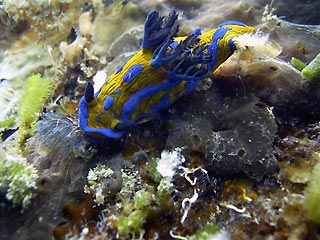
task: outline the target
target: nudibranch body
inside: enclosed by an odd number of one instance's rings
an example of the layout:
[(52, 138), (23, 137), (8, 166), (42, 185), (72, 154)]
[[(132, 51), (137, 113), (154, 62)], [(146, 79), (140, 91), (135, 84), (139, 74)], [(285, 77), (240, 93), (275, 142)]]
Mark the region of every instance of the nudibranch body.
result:
[(235, 46), (231, 38), (246, 33), (254, 33), (255, 29), (239, 22), (232, 21), (226, 22), (207, 32), (202, 34), (199, 28), (186, 37), (176, 37), (179, 27), (175, 23), (177, 16), (174, 10), (166, 18), (160, 17), (158, 12), (149, 13), (145, 22), (143, 42), (139, 51), (130, 59), (115, 71), (97, 93), (95, 93), (92, 84), (88, 83), (85, 92), (85, 96), (81, 98), (79, 105), (79, 116), (80, 128), (93, 139), (106, 138), (118, 138), (137, 124), (149, 120), (158, 111), (168, 106), (182, 96), (195, 88), (202, 79), (206, 77), (233, 53)]

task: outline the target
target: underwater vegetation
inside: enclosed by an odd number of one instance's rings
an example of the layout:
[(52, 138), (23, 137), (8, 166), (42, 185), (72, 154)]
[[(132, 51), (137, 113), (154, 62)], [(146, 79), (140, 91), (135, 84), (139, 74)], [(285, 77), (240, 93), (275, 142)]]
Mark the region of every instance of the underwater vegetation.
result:
[(37, 171), (35, 167), (26, 163), (23, 159), (7, 159), (1, 152), (0, 159), (1, 166), (0, 179), (0, 186), (1, 192), (6, 192), (6, 198), (11, 201), (15, 205), (21, 205), (25, 209), (31, 204), (31, 200), (34, 196), (34, 191), (37, 187), (36, 180), (38, 177)]
[(162, 1), (100, 1), (21, 1), (10, 0), (0, 3), (0, 94), (0, 222), (0, 239), (319, 239), (319, 220), (320, 108), (319, 49), (320, 31), (318, 17), (319, 1), (256, 1), (252, 0), (230, 1), (214, 0)]
[(23, 90), (20, 97), (18, 109), (18, 114), (19, 138), (19, 142), (23, 142), (26, 139), (33, 135), (35, 130), (35, 124), (38, 119), (38, 115), (41, 111), (41, 108), (45, 102), (50, 96), (53, 89), (53, 84), (51, 79), (47, 78), (42, 78), (40, 74), (34, 74), (27, 78), (26, 82), (24, 83)]
[(319, 224), (320, 220), (319, 205), (320, 192), (319, 191), (319, 181), (320, 167), (319, 163), (318, 163), (314, 166), (311, 178), (305, 190), (305, 194), (306, 198), (305, 201), (304, 206), (307, 212), (307, 218)]

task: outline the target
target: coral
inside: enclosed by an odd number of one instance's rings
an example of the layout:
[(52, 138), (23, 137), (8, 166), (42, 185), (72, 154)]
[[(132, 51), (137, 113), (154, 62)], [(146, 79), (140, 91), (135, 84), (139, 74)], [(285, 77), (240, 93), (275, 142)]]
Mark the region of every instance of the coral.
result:
[[(139, 172), (132, 172), (132, 169), (126, 169), (122, 170), (122, 190), (116, 195), (117, 205), (117, 211), (114, 215), (105, 216), (105, 221), (107, 222), (114, 218), (117, 222), (117, 233), (123, 238), (127, 238), (131, 236), (142, 239), (144, 236), (146, 229), (146, 225), (148, 225), (152, 217), (160, 211), (162, 205), (166, 205), (172, 191), (173, 184), (172, 183), (174, 174), (175, 176), (179, 167), (184, 160), (179, 148), (175, 150), (170, 152), (168, 151), (163, 151), (160, 158), (153, 158), (149, 160), (153, 163), (152, 171), (158, 172), (158, 174), (150, 173), (152, 176), (156, 176), (152, 185), (150, 185), (145, 182), (140, 182), (142, 181), (137, 174)], [(114, 207), (106, 205), (109, 210)], [(168, 169), (163, 169), (165, 165)]]
[(6, 198), (11, 201), (14, 205), (21, 204), (25, 210), (30, 204), (32, 199), (35, 195), (33, 190), (37, 189), (36, 182), (38, 175), (37, 171), (33, 165), (26, 163), (26, 159), (17, 157), (13, 157), (13, 159), (10, 159), (2, 154), (0, 154), (0, 190), (6, 192)]
[(70, 44), (69, 44), (66, 42), (61, 42), (59, 46), (60, 51), (65, 64), (74, 67), (74, 65), (81, 61), (82, 55), (82, 54), (88, 43), (88, 39), (85, 37), (79, 36)]
[(42, 78), (40, 74), (36, 74), (29, 76), (24, 85), (23, 91), (20, 97), (18, 111), (19, 133), (19, 143), (23, 144), (24, 140), (28, 138), (34, 134), (35, 128), (35, 124), (39, 117), (38, 115), (41, 111), (40, 112), (41, 108), (44, 103), (50, 96), (52, 92), (53, 88), (53, 84), (51, 78)]
[(320, 176), (320, 163), (319, 163), (314, 166), (314, 167), (310, 181), (309, 181), (305, 190), (305, 198), (304, 207), (306, 210), (308, 219), (315, 222), (315, 223), (320, 224), (320, 180), (319, 182)]
[(152, 208), (153, 202), (153, 194), (152, 187), (148, 185), (141, 186), (136, 184), (140, 182), (140, 179), (130, 173), (131, 172), (122, 171), (122, 188), (120, 192), (116, 196), (121, 206), (122, 210), (116, 217), (118, 224), (118, 230), (121, 237), (126, 238), (131, 235), (134, 236), (139, 236), (139, 240), (143, 237), (144, 231), (143, 225), (146, 221), (149, 215)]

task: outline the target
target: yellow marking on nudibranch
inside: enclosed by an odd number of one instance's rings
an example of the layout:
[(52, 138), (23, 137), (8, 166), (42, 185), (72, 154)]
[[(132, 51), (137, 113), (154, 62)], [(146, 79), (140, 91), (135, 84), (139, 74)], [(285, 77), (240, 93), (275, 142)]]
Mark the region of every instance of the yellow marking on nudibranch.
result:
[(165, 19), (155, 12), (149, 14), (145, 23), (144, 39), (140, 50), (111, 76), (101, 88), (97, 94), (93, 95), (93, 87), (89, 83), (84, 96), (80, 101), (79, 114), (80, 126), (87, 134), (96, 138), (98, 136), (103, 137), (118, 138), (127, 130), (131, 128), (136, 124), (149, 120), (156, 112), (168, 106), (185, 94), (193, 90), (199, 82), (230, 56), (235, 49), (232, 38), (246, 33), (253, 34), (255, 29), (239, 22), (234, 21), (219, 25), (215, 28), (202, 34), (198, 28), (187, 37), (176, 37), (179, 28), (174, 24), (178, 15), (174, 11)]

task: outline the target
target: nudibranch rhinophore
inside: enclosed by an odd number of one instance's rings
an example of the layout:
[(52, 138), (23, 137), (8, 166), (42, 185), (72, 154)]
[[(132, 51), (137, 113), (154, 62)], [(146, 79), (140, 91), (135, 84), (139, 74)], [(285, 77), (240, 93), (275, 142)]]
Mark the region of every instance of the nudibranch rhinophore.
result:
[(78, 113), (80, 128), (89, 136), (94, 139), (105, 138), (118, 138), (137, 124), (151, 119), (154, 114), (160, 110), (167, 107), (182, 96), (193, 90), (201, 80), (205, 78), (232, 54), (236, 49), (232, 38), (246, 33), (253, 34), (255, 29), (240, 22), (234, 21), (225, 22), (204, 33), (198, 28), (186, 37), (176, 37), (180, 27), (175, 23), (178, 16), (174, 10), (166, 17), (159, 16), (158, 12), (154, 11), (148, 14), (144, 27), (144, 35), (141, 47), (137, 53), (114, 72), (97, 93), (95, 93), (92, 84), (88, 83), (84, 95), (80, 100)]

